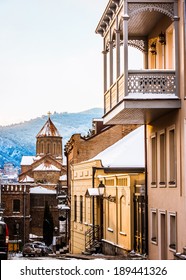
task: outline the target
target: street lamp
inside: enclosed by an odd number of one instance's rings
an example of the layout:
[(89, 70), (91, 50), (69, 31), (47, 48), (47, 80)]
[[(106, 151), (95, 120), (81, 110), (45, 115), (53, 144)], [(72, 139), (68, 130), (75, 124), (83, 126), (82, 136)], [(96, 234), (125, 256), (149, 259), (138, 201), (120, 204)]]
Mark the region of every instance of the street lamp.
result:
[(102, 196), (104, 195), (105, 190), (105, 186), (102, 182), (102, 180), (98, 186), (99, 195)]
[(112, 195), (106, 196), (104, 196), (105, 188), (105, 186), (102, 181), (101, 181), (99, 185), (98, 186), (99, 195), (103, 198), (101, 199), (106, 199), (111, 202), (116, 202), (116, 196), (110, 196)]
[(162, 30), (158, 37), (159, 41), (162, 45), (165, 45), (166, 44), (165, 33), (163, 33)]
[(152, 43), (151, 43), (149, 51), (153, 54), (151, 55), (156, 55), (157, 54), (156, 47), (156, 43), (154, 42)]

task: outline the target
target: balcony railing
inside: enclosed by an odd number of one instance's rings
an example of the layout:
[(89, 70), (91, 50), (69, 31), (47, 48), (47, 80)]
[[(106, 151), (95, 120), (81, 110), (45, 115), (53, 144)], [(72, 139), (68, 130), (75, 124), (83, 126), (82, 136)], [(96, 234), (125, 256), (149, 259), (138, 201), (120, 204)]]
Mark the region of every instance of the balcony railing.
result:
[[(132, 70), (128, 72), (128, 96), (129, 98), (133, 96), (137, 99), (141, 99), (145, 93), (145, 98), (152, 98), (156, 93), (156, 97), (161, 98), (165, 98), (165, 95), (169, 95), (169, 98), (171, 95), (175, 96), (176, 90), (176, 78), (175, 71), (171, 70), (136, 70), (134, 71)], [(124, 91), (124, 74), (119, 77), (116, 81), (104, 95), (105, 109), (105, 114), (113, 108), (121, 101), (126, 97), (126, 93)]]

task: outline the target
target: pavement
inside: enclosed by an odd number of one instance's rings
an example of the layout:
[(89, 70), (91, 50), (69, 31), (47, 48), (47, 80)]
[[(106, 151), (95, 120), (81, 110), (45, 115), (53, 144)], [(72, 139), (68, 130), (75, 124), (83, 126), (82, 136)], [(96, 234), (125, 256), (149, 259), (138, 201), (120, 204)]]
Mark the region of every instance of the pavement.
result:
[(119, 255), (113, 255), (95, 254), (88, 255), (84, 254), (76, 254), (66, 253), (64, 254), (63, 254), (56, 256), (59, 259), (72, 259), (89, 260), (99, 259), (112, 260), (144, 260), (147, 258), (144, 256), (142, 256), (138, 254)]

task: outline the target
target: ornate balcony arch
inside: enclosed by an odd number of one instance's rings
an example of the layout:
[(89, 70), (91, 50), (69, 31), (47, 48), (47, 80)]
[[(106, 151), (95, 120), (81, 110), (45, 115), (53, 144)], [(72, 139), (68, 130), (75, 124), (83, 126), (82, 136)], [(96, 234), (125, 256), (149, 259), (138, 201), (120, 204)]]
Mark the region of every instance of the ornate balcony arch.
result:
[(128, 6), (128, 13), (129, 17), (131, 17), (138, 13), (148, 11), (150, 12), (155, 11), (162, 13), (166, 15), (172, 19), (173, 21), (174, 19), (174, 7), (173, 3), (129, 3)]
[(147, 50), (147, 43), (145, 39), (129, 39), (128, 41), (128, 45), (137, 49), (143, 52), (146, 52)]

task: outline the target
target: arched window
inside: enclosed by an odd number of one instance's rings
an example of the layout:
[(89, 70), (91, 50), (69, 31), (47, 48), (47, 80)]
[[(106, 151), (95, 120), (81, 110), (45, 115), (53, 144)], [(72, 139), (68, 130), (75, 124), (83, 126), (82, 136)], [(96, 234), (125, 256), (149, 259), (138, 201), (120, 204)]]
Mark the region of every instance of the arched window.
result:
[(75, 194), (74, 199), (74, 221), (77, 221), (77, 197)]
[(126, 198), (123, 194), (120, 198), (120, 232), (124, 232), (125, 231), (126, 219), (125, 207), (126, 205)]
[(44, 147), (43, 142), (41, 142), (40, 149), (40, 153), (42, 153), (43, 155), (44, 151)]
[(56, 152), (56, 143), (54, 143), (53, 146), (53, 153), (55, 156)]
[(47, 153), (50, 153), (50, 143), (47, 143)]
[(83, 223), (83, 197), (81, 194), (80, 199), (80, 223)]

